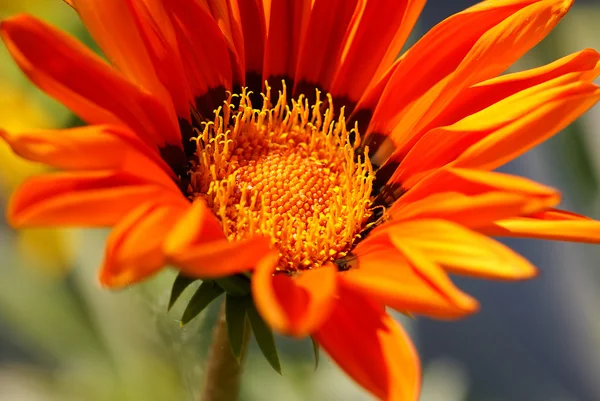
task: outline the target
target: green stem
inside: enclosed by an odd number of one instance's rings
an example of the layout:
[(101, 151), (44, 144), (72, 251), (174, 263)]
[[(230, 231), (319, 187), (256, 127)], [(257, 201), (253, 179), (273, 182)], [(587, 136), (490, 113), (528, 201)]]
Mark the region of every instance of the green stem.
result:
[(248, 339), (249, 339), (248, 330), (246, 330), (244, 348), (239, 362), (233, 354), (228, 335), (224, 303), (213, 331), (212, 343), (207, 362), (204, 389), (199, 400), (202, 401), (236, 401), (239, 396), (242, 372), (242, 367), (245, 356), (245, 351)]

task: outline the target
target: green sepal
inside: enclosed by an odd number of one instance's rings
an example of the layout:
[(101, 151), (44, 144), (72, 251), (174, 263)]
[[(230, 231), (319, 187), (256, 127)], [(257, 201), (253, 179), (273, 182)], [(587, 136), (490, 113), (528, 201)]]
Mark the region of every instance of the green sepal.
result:
[(224, 289), (227, 293), (235, 296), (242, 297), (250, 294), (250, 280), (242, 275), (233, 275), (228, 277), (216, 279), (215, 282)]
[(278, 352), (276, 347), (272, 330), (270, 328), (263, 320), (256, 309), (253, 303), (249, 303), (247, 306), (247, 314), (258, 345), (261, 351), (271, 366), (277, 373), (281, 374), (281, 367), (279, 359)]
[(243, 351), (246, 326), (246, 313), (247, 305), (253, 301), (250, 297), (239, 297), (226, 293), (225, 310), (227, 325), (229, 339), (231, 346), (233, 355), (240, 361)]
[(203, 281), (197, 291), (195, 292), (185, 310), (181, 319), (181, 325), (185, 325), (200, 313), (214, 300), (224, 292), (222, 288), (212, 281)]
[(179, 273), (174, 282), (172, 286), (170, 298), (168, 306), (168, 310), (170, 310), (186, 288), (198, 279), (186, 276), (181, 273)]
[(310, 337), (313, 349), (315, 363), (314, 370), (316, 371), (319, 365), (320, 359), (320, 346), (316, 340), (311, 336), (312, 337)]

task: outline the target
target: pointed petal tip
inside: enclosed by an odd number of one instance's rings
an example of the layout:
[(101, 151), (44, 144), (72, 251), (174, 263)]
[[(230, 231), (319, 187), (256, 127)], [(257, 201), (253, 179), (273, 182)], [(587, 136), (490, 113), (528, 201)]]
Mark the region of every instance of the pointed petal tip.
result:
[(454, 301), (461, 313), (461, 317), (465, 317), (472, 314), (478, 313), (481, 307), (479, 302), (473, 297), (463, 292), (462, 292), (457, 296), (455, 296)]

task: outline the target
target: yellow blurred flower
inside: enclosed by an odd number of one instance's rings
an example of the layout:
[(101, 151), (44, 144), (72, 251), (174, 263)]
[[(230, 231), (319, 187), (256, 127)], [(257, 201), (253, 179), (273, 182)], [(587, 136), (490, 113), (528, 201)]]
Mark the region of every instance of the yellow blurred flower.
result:
[[(59, 128), (70, 115), (66, 109), (57, 109), (55, 103), (49, 99), (40, 97), (40, 94), (18, 69), (11, 62), (1, 62), (0, 67), (0, 121), (3, 129), (16, 132), (43, 128)], [(64, 231), (52, 228), (20, 230), (14, 233), (17, 237), (17, 252), (23, 264), (29, 266), (38, 266), (51, 274), (61, 274), (70, 264), (71, 256), (66, 244)], [(0, 200), (4, 203), (14, 188), (28, 177), (43, 172), (47, 167), (16, 157), (7, 145), (3, 143), (0, 146)], [(72, 8), (60, 2), (45, 0), (29, 0), (25, 2), (16, 2), (12, 0), (0, 0), (0, 18), (3, 19), (14, 14), (26, 12), (34, 14), (57, 23), (63, 21), (72, 28), (74, 21)], [(11, 59), (3, 46), (0, 50), (0, 61)]]
[[(22, 78), (21, 85), (8, 81), (8, 74), (2, 73), (0, 77), (0, 120), (4, 129), (11, 131), (22, 131), (43, 127), (51, 128), (57, 126), (57, 119), (50, 115), (34, 97), (27, 92), (28, 85)], [(32, 229), (16, 231), (17, 238), (17, 251), (25, 265), (40, 266), (46, 272), (53, 274), (61, 274), (70, 263), (70, 255), (66, 247), (63, 230), (51, 228), (45, 229)], [(7, 145), (3, 143), (0, 146), (0, 197), (6, 200), (15, 187), (28, 177), (43, 172), (46, 168), (39, 164), (33, 163), (17, 157)]]

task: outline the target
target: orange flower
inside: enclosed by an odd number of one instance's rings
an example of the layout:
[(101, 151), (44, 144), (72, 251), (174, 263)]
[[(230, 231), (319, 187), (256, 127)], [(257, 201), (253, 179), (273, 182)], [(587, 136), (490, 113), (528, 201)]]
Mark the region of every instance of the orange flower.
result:
[(600, 54), (588, 49), (533, 70), (496, 77), (549, 33), (571, 6), (570, 0), (487, 0), (439, 23), (404, 55), (394, 62), (426, 1), (422, 0), (176, 0), (73, 0), (73, 5), (113, 67), (70, 37), (30, 16), (18, 16), (2, 23), (2, 36), (19, 67), (41, 88), (65, 104), (90, 126), (53, 132), (1, 133), (2, 137), (19, 155), (66, 171), (30, 179), (13, 196), (7, 215), (14, 226), (113, 226), (99, 279), (105, 286), (120, 287), (144, 279), (169, 263), (193, 277), (217, 278), (238, 274), (250, 279), (255, 306), (273, 329), (295, 336), (312, 335), (351, 377), (382, 400), (416, 400), (419, 391), (420, 373), (418, 359), (405, 333), (383, 308), (447, 319), (476, 312), (477, 302), (454, 286), (446, 273), (512, 280), (535, 276), (535, 267), (486, 235), (525, 236), (599, 243), (600, 223), (556, 208), (559, 192), (523, 178), (490, 172), (564, 128), (600, 98), (600, 89), (591, 82), (600, 73)]

